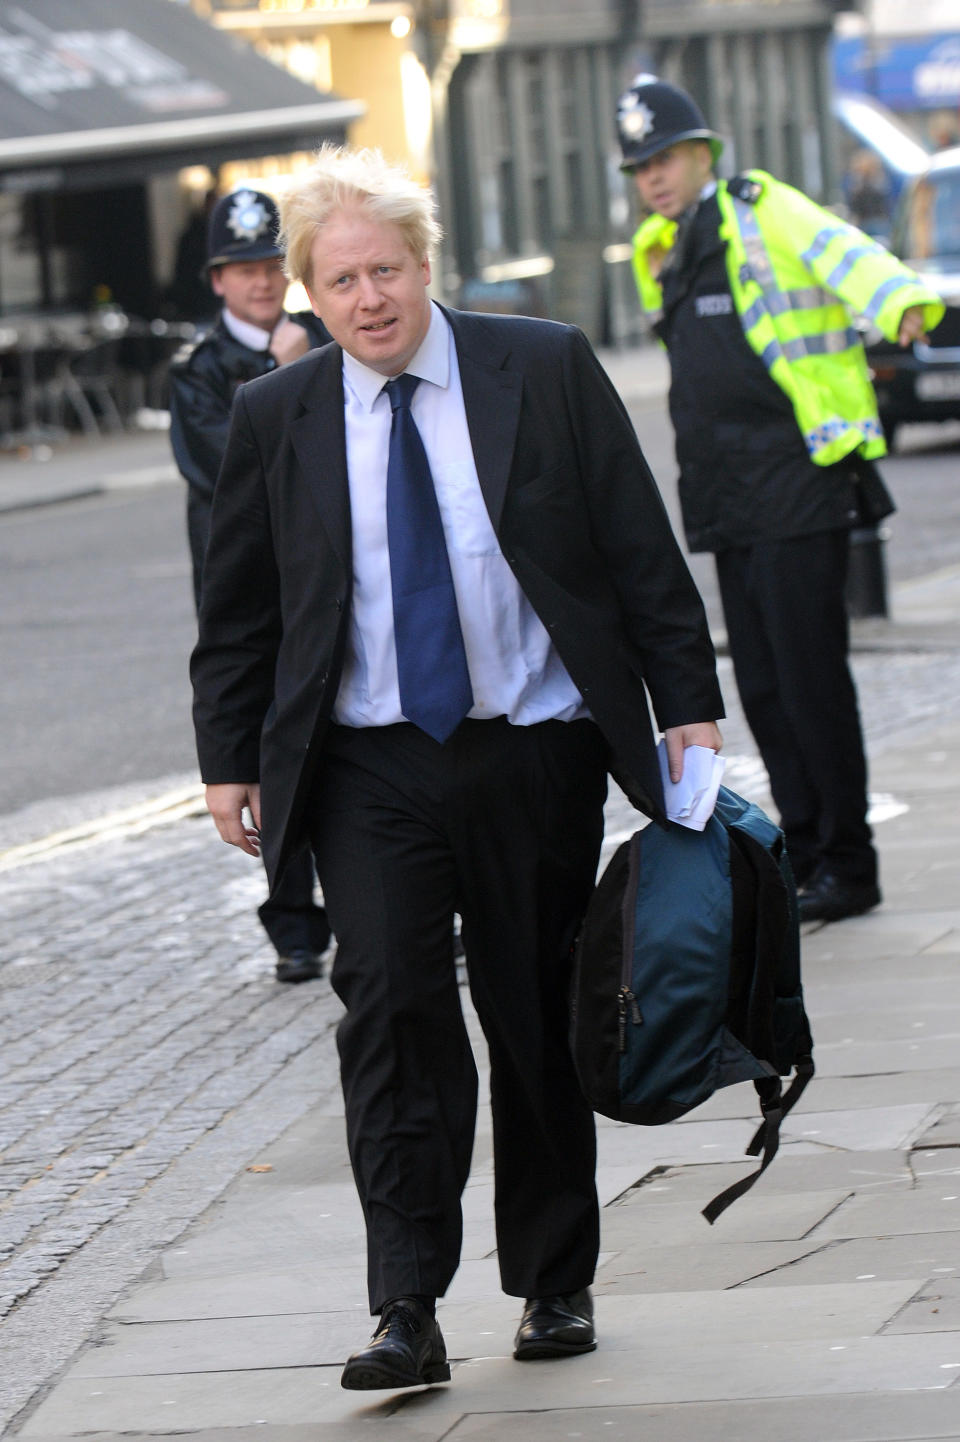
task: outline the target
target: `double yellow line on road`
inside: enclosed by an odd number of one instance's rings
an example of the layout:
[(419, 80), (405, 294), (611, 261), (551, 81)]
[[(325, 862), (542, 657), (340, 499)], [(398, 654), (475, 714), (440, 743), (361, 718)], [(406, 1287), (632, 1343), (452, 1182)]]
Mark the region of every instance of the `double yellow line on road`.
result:
[(203, 813), (205, 809), (203, 788), (198, 784), (184, 787), (81, 824), (55, 832), (43, 838), (0, 851), (0, 873), (46, 858), (57, 852), (120, 837), (139, 834), (160, 825)]

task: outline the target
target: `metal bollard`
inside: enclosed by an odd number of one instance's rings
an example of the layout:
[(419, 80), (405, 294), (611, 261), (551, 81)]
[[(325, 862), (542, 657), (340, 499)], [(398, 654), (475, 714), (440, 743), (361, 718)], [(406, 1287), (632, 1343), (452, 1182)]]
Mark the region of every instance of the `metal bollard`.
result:
[(850, 533), (849, 563), (845, 597), (848, 614), (852, 618), (889, 617), (884, 544), (889, 538), (889, 530), (879, 524), (854, 528)]

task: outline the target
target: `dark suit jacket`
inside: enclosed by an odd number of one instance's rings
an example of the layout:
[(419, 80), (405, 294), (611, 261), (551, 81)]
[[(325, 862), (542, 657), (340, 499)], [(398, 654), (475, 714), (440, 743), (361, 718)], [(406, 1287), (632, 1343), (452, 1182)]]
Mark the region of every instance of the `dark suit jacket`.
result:
[[(662, 820), (662, 796), (645, 686), (660, 727), (719, 718), (722, 704), (704, 611), (625, 410), (582, 334), (572, 327), (524, 318), (446, 312), (454, 332), (468, 424), (481, 488), (503, 552), (611, 748), (611, 770), (638, 808)], [(192, 659), (200, 772), (207, 783), (261, 781), (263, 855), (273, 882), (296, 840), (339, 684), (351, 603), (351, 530), (347, 479), (341, 350), (332, 344), (241, 388), (213, 509), (198, 643)]]

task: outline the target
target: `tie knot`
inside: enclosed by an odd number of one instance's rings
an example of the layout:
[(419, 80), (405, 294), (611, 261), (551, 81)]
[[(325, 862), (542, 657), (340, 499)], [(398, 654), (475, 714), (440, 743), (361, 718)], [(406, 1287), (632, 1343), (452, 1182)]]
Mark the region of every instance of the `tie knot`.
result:
[(419, 377), (406, 373), (402, 374), (387, 381), (385, 388), (393, 411), (403, 407), (409, 407), (414, 393), (420, 381)]

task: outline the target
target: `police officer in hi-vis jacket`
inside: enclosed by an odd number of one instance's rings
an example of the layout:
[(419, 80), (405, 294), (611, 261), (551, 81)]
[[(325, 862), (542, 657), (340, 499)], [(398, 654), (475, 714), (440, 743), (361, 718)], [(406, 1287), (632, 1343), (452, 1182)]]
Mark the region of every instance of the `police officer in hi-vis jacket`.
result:
[(671, 365), (670, 411), (675, 431), (683, 521), (690, 550), (714, 552), (730, 650), (745, 713), (766, 767), (798, 883), (801, 920), (832, 921), (867, 911), (880, 902), (875, 848), (867, 818), (867, 775), (856, 693), (849, 667), (845, 589), (850, 531), (894, 510), (874, 462), (886, 449), (855, 315), (867, 317), (889, 339), (908, 345), (938, 323), (945, 308), (921, 279), (863, 233), (761, 170), (718, 181), (713, 170), (723, 145), (689, 94), (653, 76), (639, 76), (619, 100), (617, 115), (623, 170), (633, 175), (645, 217), (634, 236), (633, 269), (642, 304), (667, 350)]

